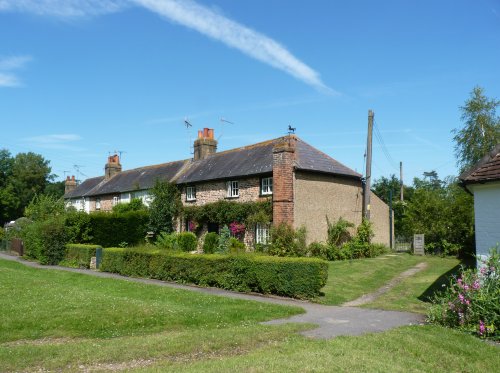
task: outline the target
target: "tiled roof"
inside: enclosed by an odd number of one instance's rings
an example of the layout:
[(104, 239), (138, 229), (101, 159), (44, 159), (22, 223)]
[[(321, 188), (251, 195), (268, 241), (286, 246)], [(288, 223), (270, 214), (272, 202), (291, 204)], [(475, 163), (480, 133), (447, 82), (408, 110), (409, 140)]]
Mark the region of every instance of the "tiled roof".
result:
[[(195, 161), (191, 160), (186, 160), (151, 166), (120, 172), (107, 181), (103, 177), (86, 180), (73, 191), (65, 195), (65, 198), (74, 198), (82, 196), (98, 195), (131, 191), (151, 188), (157, 178), (164, 180), (174, 181), (179, 184), (200, 182), (271, 173), (273, 160), (273, 148), (276, 143), (283, 141), (283, 137), (255, 144), (213, 154), (204, 159)], [(352, 170), (298, 138), (297, 137), (295, 168), (299, 170), (324, 173), (360, 179), (363, 176)]]
[(73, 190), (69, 192), (64, 195), (64, 198), (74, 198), (81, 197), (87, 195), (100, 183), (104, 180), (104, 176), (99, 176), (101, 177), (96, 177), (87, 179), (80, 184)]
[(464, 184), (481, 183), (500, 180), (500, 144), (498, 144), (491, 152), (484, 157), (475, 165), (470, 169), (461, 174), (459, 178)]

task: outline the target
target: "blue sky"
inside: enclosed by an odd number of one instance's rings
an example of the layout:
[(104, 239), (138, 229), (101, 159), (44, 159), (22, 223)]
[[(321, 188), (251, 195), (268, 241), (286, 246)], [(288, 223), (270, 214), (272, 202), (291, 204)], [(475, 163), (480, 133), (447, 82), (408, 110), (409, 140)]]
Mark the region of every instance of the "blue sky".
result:
[[(197, 129), (213, 127), (219, 140), (219, 151), (285, 135), (289, 124), (296, 128), (298, 136), (353, 169), (363, 172), (368, 108), (375, 111), (375, 124), (386, 152), (374, 137), (374, 178), (399, 172), (399, 161), (403, 161), (406, 184), (423, 172), (435, 169), (441, 176), (456, 175), (451, 129), (462, 126), (459, 109), (475, 85), (482, 85), (489, 97), (500, 98), (500, 0), (454, 1), (306, 1), (264, 0), (242, 1), (220, 0), (177, 1), (173, 0), (0, 0), (0, 147), (9, 149), (13, 153), (33, 151), (49, 159), (53, 170), (62, 179), (65, 171), (76, 175), (75, 165), (80, 165), (80, 177), (101, 175), (109, 151), (121, 150), (124, 169), (188, 158)], [(182, 124), (185, 116), (193, 125), (190, 134)], [(220, 117), (234, 123), (221, 122)]]

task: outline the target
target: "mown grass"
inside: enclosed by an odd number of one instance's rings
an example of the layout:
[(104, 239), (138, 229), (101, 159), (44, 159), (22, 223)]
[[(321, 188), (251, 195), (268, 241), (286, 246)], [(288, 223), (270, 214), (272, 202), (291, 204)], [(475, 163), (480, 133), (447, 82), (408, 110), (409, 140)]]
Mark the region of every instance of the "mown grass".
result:
[(370, 293), (375, 291), (400, 273), (414, 266), (424, 260), (420, 257), (407, 254), (390, 254), (374, 258), (343, 261), (335, 261), (329, 263), (329, 271), (327, 283), (322, 290), (324, 296), (318, 297), (314, 300), (320, 303), (330, 305), (338, 305), (355, 299), (365, 294)]
[(134, 370), (139, 372), (164, 371), (189, 372), (366, 372), (500, 372), (500, 348), (489, 345), (472, 336), (435, 326), (414, 326), (395, 329), (387, 332), (354, 337), (340, 337), (325, 341), (311, 340), (298, 336), (292, 336), (286, 341), (259, 348), (247, 354), (236, 356), (218, 356), (213, 359), (178, 363), (180, 362), (163, 361)]
[(327, 341), (313, 340), (298, 335), (296, 331), (308, 329), (312, 326), (292, 324), (276, 326), (260, 325), (259, 321), (285, 317), (302, 311), (300, 309), (211, 296), (197, 293), (111, 279), (104, 279), (66, 272), (28, 268), (16, 263), (0, 260), (0, 371), (100, 371), (105, 370), (222, 372), (243, 371), (265, 372), (270, 371), (369, 371), (373, 372), (412, 371), (418, 372), (447, 371), (475, 372), (500, 371), (499, 348), (485, 343), (471, 336), (434, 326), (398, 328), (387, 332), (356, 337), (342, 337)]
[(422, 313), (426, 313), (431, 298), (436, 292), (441, 290), (441, 286), (448, 283), (451, 276), (459, 271), (460, 265), (460, 260), (453, 258), (444, 258), (427, 256), (420, 259), (427, 264), (426, 268), (412, 276), (405, 279), (388, 292), (382, 295), (374, 301), (366, 304), (363, 307)]

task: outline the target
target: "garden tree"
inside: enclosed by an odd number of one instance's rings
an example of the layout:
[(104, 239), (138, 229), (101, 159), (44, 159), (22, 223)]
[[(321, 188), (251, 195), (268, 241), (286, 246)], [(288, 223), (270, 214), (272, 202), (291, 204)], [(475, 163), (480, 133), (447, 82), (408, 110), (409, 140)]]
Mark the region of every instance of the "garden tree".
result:
[(414, 179), (414, 186), (415, 190), (411, 200), (407, 203), (401, 224), (402, 233), (406, 236), (411, 236), (416, 233), (421, 233), (425, 234), (426, 245), (430, 244), (438, 249), (446, 251), (450, 254), (455, 254), (458, 249), (462, 254), (473, 246), (473, 198), (461, 188), (455, 178), (450, 177), (443, 181), (438, 180), (437, 173), (434, 178)]
[(500, 117), (495, 113), (500, 104), (499, 100), (487, 98), (484, 94), (484, 89), (476, 85), (472, 91), (468, 100), (466, 100), (464, 106), (460, 107), (462, 114), (461, 118), (464, 123), (464, 127), (460, 129), (454, 129), (455, 154), (457, 159), (457, 163), (462, 171), (470, 167), (476, 163), (496, 145), (500, 143)]
[(155, 184), (150, 192), (151, 196), (153, 199), (150, 206), (150, 215), (149, 228), (156, 236), (161, 232), (171, 233), (174, 229), (174, 222), (179, 216), (182, 210), (182, 204), (179, 190), (175, 184), (166, 181), (156, 180)]
[(65, 182), (63, 181), (59, 181), (55, 182), (50, 182), (46, 185), (45, 189), (44, 194), (53, 196), (58, 198), (63, 196), (64, 195), (65, 187)]
[(13, 220), (22, 216), (24, 209), (36, 194), (40, 194), (44, 192), (49, 182), (53, 179), (54, 175), (50, 175), (51, 169), (49, 166), (49, 161), (45, 160), (42, 156), (34, 153), (19, 153), (13, 158), (8, 150), (2, 149), (0, 152), (0, 222), (2, 225), (7, 221)]
[(400, 199), (400, 180), (393, 174), (388, 178), (383, 176), (379, 179), (375, 180), (371, 188), (374, 193), (386, 203), (389, 204), (390, 191), (393, 190), (393, 196), (392, 205), (394, 213), (394, 229), (396, 237), (406, 237), (408, 234), (403, 225), (403, 217), (408, 201), (410, 201), (414, 192), (414, 187), (404, 185), (404, 203)]

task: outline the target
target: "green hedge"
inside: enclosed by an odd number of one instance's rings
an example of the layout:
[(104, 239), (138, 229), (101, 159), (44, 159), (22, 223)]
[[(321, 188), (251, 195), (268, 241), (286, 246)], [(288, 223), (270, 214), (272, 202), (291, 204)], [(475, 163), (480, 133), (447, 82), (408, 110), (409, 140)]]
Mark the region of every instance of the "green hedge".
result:
[(119, 213), (95, 212), (88, 214), (80, 212), (70, 214), (70, 218), (66, 220), (66, 225), (70, 234), (70, 242), (89, 243), (99, 245), (103, 247), (112, 247), (119, 246), (125, 243), (130, 246), (144, 242), (147, 230), (147, 226), (149, 221), (149, 215), (148, 211), (128, 211), (130, 212)]
[(90, 262), (92, 257), (96, 256), (96, 249), (100, 247), (99, 245), (77, 244), (67, 244), (66, 246), (65, 255), (63, 260), (60, 264), (72, 267), (83, 268), (90, 268)]
[(328, 264), (322, 260), (307, 258), (282, 258), (266, 256), (248, 255), (221, 255), (213, 254), (205, 255), (177, 254), (161, 252), (157, 250), (151, 251), (117, 248), (108, 248), (103, 250), (103, 259), (100, 270), (138, 277), (148, 277), (168, 281), (176, 281), (206, 286), (218, 287), (230, 290), (278, 295), (299, 298), (310, 298), (319, 294), (320, 290), (326, 283), (328, 272)]

